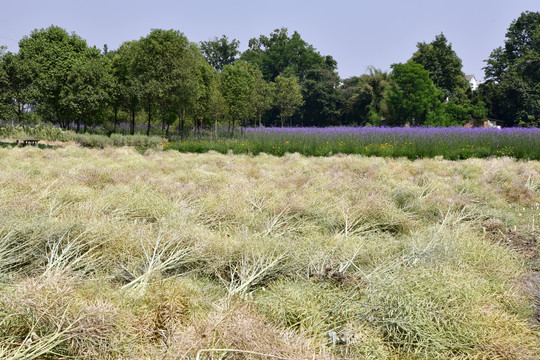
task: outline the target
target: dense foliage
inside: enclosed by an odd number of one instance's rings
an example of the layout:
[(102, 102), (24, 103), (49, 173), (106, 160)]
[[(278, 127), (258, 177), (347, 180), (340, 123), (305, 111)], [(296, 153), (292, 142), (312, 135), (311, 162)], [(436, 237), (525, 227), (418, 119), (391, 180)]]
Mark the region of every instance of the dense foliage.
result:
[(523, 12), (519, 18), (512, 22), (507, 32), (504, 46), (494, 50), (487, 61), (485, 71), (487, 82), (480, 90), (481, 94), (489, 101), (489, 111), (491, 116), (504, 120), (510, 124), (529, 126), (540, 126), (540, 12)]
[(52, 123), (78, 132), (95, 131), (110, 133), (121, 131), (119, 124), (129, 123), (129, 133), (141, 132), (149, 135), (160, 131), (163, 136), (178, 133), (183, 139), (190, 130), (196, 132), (226, 124), (232, 134), (237, 126), (278, 126), (399, 125), (454, 126), (482, 122), (487, 116), (505, 121), (505, 125), (536, 126), (540, 120), (540, 52), (540, 12), (525, 12), (509, 26), (504, 47), (496, 48), (487, 61), (486, 72), (487, 81), (479, 91), (472, 91), (462, 71), (462, 62), (442, 32), (431, 43), (419, 42), (416, 51), (406, 64), (393, 64), (390, 74), (372, 67), (366, 74), (341, 80), (337, 73), (337, 62), (329, 55), (322, 55), (297, 32), (290, 34), (285, 27), (250, 40), (246, 52), (239, 52), (239, 41), (225, 36), (196, 44), (190, 42), (180, 31), (156, 29), (138, 40), (127, 41), (113, 51), (88, 46), (84, 39), (57, 26), (35, 30), (20, 40), (18, 53), (7, 52), (5, 47), (0, 47), (0, 120), (14, 124)]

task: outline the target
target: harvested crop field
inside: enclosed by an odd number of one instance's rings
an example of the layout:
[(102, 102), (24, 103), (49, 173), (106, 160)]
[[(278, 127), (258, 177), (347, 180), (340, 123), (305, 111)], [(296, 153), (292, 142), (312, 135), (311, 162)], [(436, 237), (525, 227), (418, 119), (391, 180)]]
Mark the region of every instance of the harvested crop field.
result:
[(9, 359), (377, 359), (540, 359), (539, 332), (535, 302), (540, 227), (540, 162), (505, 158), (450, 161), (439, 158), (412, 161), (353, 155), (325, 157), (250, 155), (195, 154), (148, 150), (143, 156), (132, 148), (87, 149), (71, 146), (56, 149), (0, 148), (0, 358)]

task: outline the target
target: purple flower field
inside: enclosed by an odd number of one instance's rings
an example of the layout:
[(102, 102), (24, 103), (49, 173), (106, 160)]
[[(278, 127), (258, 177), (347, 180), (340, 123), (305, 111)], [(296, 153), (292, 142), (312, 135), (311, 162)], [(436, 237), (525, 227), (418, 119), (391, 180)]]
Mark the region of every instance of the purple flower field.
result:
[(275, 155), (297, 152), (309, 156), (326, 156), (339, 153), (373, 156), (419, 158), (441, 156), (447, 159), (462, 159), (476, 157), (506, 156), (521, 159), (540, 160), (540, 128), (507, 128), (503, 129), (451, 127), (418, 127), (400, 128), (378, 127), (329, 127), (327, 128), (247, 128), (244, 136), (238, 136), (233, 139), (215, 140), (190, 140), (170, 144), (168, 148), (191, 152), (202, 152), (213, 150), (226, 153), (231, 150), (235, 153), (246, 153), (257, 154), (263, 152)]
[(265, 136), (273, 137), (277, 136), (294, 138), (299, 137), (336, 138), (354, 138), (364, 141), (367, 139), (386, 140), (419, 139), (425, 140), (432, 139), (467, 139), (474, 140), (479, 138), (488, 139), (507, 139), (540, 140), (540, 128), (506, 128), (502, 129), (488, 128), (442, 127), (328, 127), (324, 128), (304, 127), (297, 127), (295, 128), (249, 128), (245, 131), (252, 136)]

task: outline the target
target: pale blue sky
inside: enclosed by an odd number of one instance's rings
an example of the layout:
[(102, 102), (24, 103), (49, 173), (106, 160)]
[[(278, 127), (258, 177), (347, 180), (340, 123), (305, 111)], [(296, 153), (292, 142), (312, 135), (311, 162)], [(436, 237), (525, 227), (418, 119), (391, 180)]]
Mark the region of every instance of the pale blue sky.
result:
[(159, 0), (148, 1), (98, 0), (0, 0), (0, 45), (6, 45), (10, 51), (17, 52), (17, 42), (34, 29), (57, 25), (86, 39), (89, 44), (102, 48), (105, 42), (112, 51), (124, 41), (137, 39), (149, 33), (151, 28), (174, 29), (181, 31), (193, 42), (205, 41), (224, 34), (241, 42), (241, 50), (245, 50), (249, 39), (263, 34), (267, 35), (276, 28), (287, 27), (290, 33), (296, 30), (323, 55), (331, 55), (337, 60), (340, 77), (346, 77), (363, 74), (370, 65), (387, 71), (394, 62), (404, 62), (412, 56), (418, 42), (430, 42), (442, 31), (464, 63), (464, 72), (483, 79), (483, 62), (495, 48), (503, 44), (505, 33), (512, 20), (517, 18), (522, 11), (540, 11), (540, 1), (536, 0), (445, 0), (379, 0), (363, 1), (341, 0), (281, 0), (267, 1), (247, 0), (209, 1)]

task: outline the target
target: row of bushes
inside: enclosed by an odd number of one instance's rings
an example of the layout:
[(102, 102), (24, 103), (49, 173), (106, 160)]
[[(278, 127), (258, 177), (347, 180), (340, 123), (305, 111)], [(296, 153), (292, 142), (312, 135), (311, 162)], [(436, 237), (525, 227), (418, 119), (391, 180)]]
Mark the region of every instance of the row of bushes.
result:
[(76, 142), (82, 146), (103, 148), (109, 146), (131, 146), (155, 148), (163, 145), (163, 138), (156, 136), (132, 135), (111, 134), (110, 136), (85, 133), (83, 134), (51, 126), (8, 126), (0, 126), (0, 138), (7, 139), (23, 140), (27, 138), (34, 138), (39, 140), (48, 141)]
[(109, 137), (104, 135), (86, 134), (76, 134), (74, 141), (83, 146), (92, 147), (98, 147), (103, 148), (107, 146), (133, 146), (140, 147), (155, 148), (163, 145), (164, 140), (160, 137), (155, 136), (135, 135), (129, 135), (113, 134)]
[(30, 137), (31, 138), (48, 141), (62, 141), (66, 142), (75, 140), (76, 133), (72, 131), (68, 131), (52, 126), (17, 126), (5, 125), (0, 127), (0, 138), (22, 140)]

